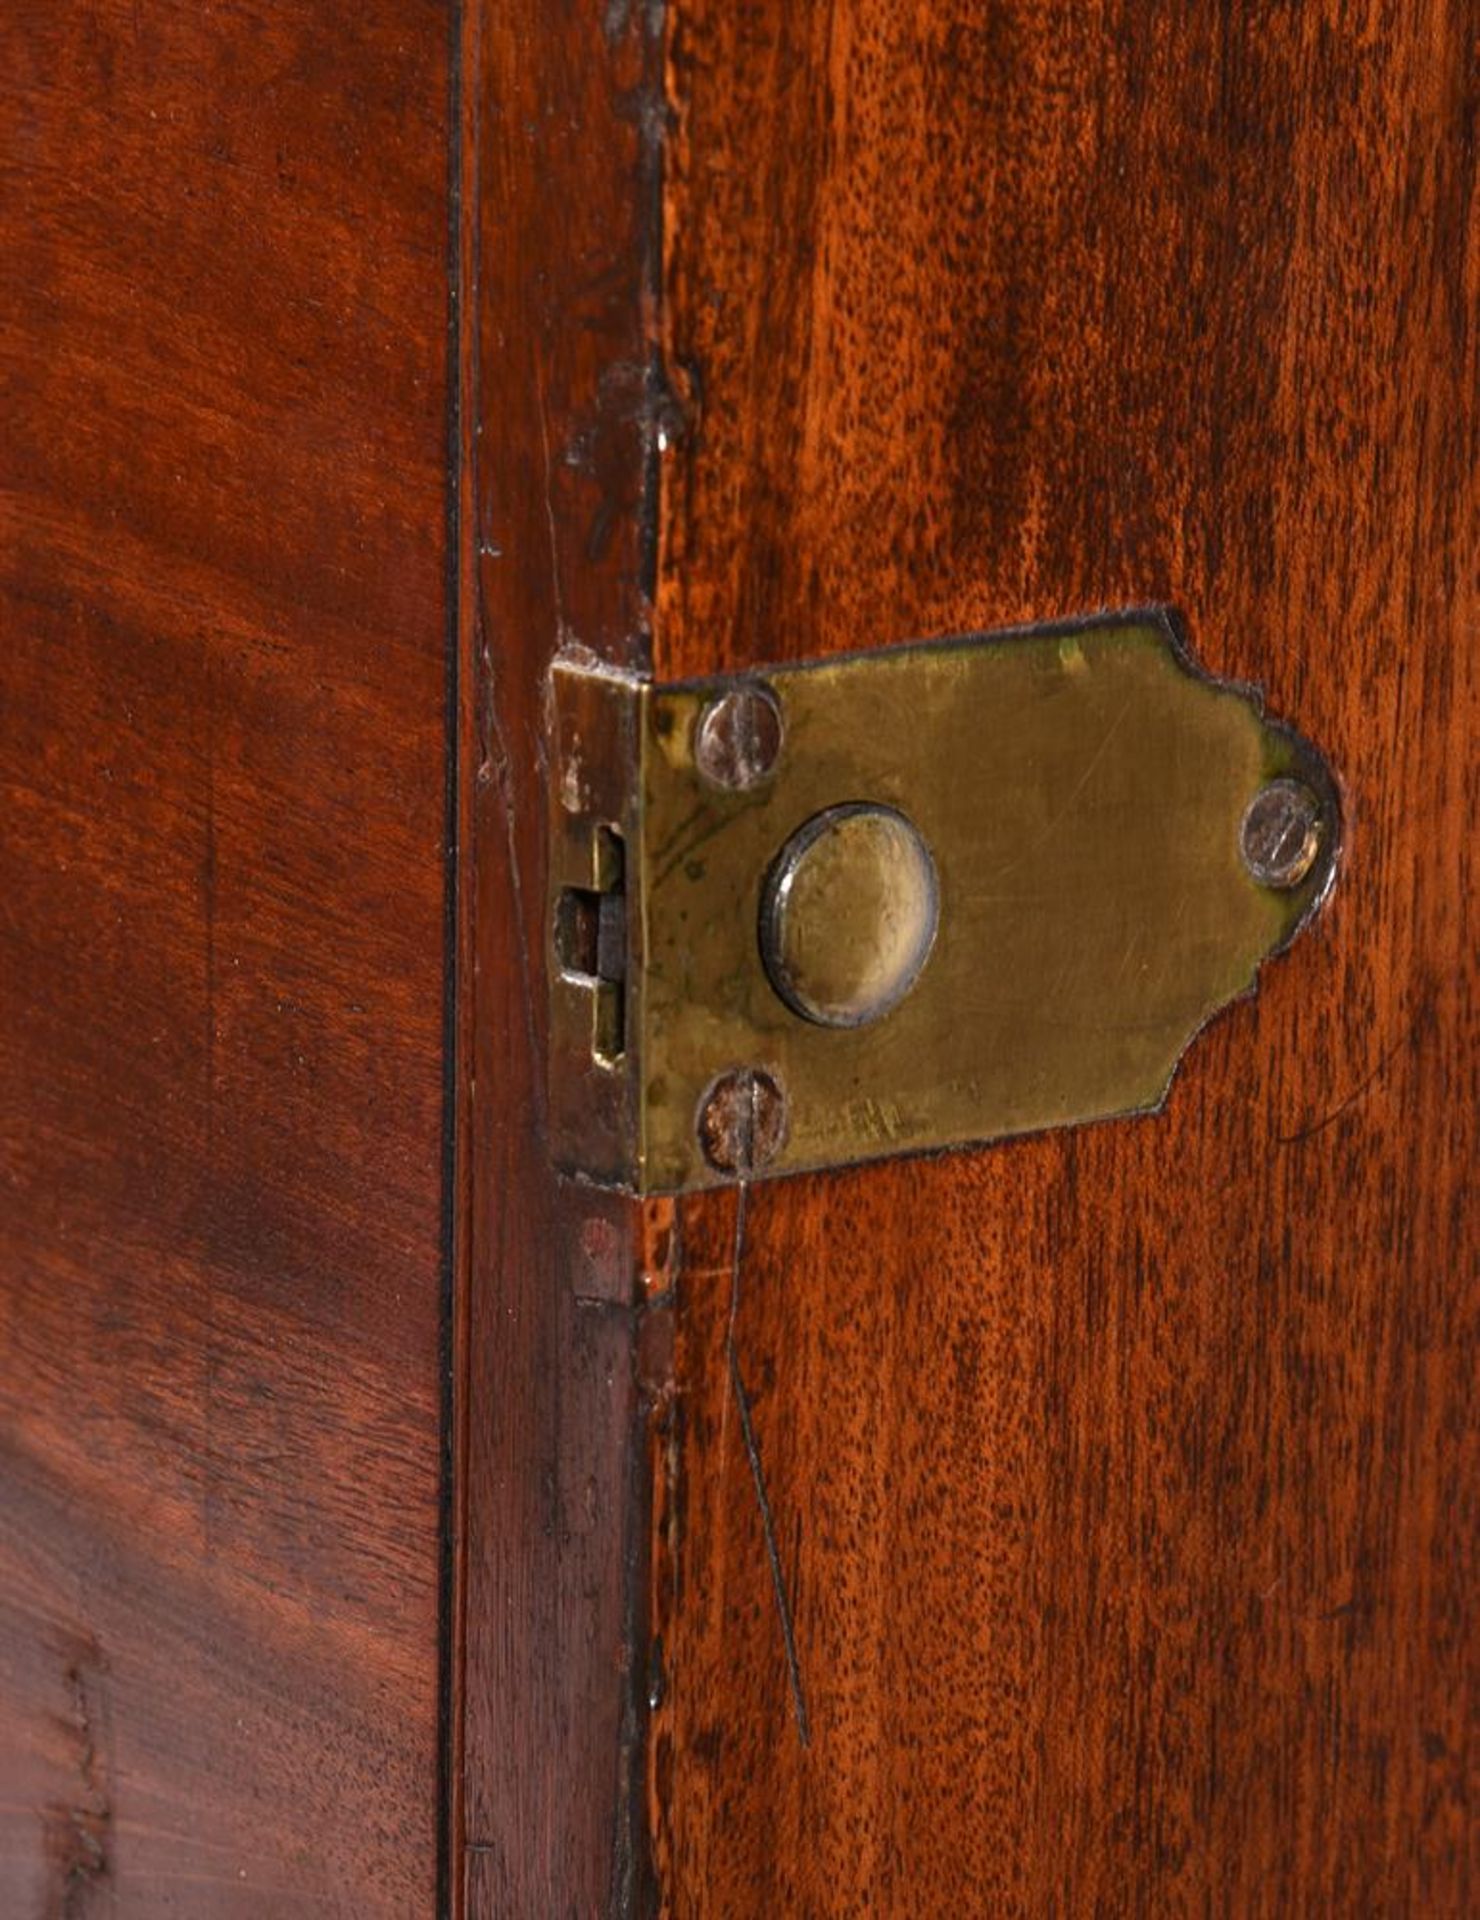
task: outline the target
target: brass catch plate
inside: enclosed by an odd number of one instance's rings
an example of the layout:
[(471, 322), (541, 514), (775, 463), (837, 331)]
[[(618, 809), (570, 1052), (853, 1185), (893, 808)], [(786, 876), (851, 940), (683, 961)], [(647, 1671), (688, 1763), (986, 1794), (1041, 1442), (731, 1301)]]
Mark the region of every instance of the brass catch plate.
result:
[[(735, 1069), (764, 1071), (785, 1102), (758, 1173), (784, 1173), (1009, 1136), (1157, 1107), (1186, 1045), (1215, 1012), (1251, 988), (1261, 962), (1285, 944), (1324, 896), (1334, 872), (1338, 820), (1335, 787), (1321, 758), (1293, 732), (1264, 718), (1255, 694), (1198, 672), (1166, 614), (1156, 612), (901, 647), (764, 673), (781, 720), (773, 759), (750, 783), (727, 788), (702, 772), (695, 742), (723, 696), (756, 680), (657, 686), (560, 665), (553, 676), (551, 1112), (556, 1155), (569, 1170), (650, 1193), (702, 1187), (728, 1178), (700, 1146), (700, 1119), (709, 1090)], [(829, 808), (886, 809), (912, 825), (934, 865), (934, 939), (908, 991), (864, 1025), (819, 1024), (784, 997), (762, 951), (762, 907), (782, 849)], [(1309, 862), (1276, 885), (1255, 876), (1245, 822), (1255, 798), (1284, 780), (1313, 801)], [(835, 937), (858, 937), (841, 903)]]

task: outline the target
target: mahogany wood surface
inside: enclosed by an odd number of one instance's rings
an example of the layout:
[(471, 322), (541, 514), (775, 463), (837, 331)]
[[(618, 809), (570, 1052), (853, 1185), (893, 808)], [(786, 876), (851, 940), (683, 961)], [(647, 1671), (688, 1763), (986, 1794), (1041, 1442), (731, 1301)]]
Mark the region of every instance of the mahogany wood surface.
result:
[(10, 1920), (65, 1916), (429, 1915), (437, 1909), (444, 1252), (443, 1069), (447, 541), (448, 21), (431, 0), (23, 0), (0, 9), (0, 1515), (0, 1913)]
[(646, 1498), (635, 1204), (555, 1175), (545, 1127), (546, 678), (555, 652), (574, 645), (614, 666), (640, 667), (646, 658), (655, 432), (661, 409), (650, 299), (657, 272), (656, 146), (662, 123), (660, 23), (645, 6), (553, 9), (540, 0), (506, 6), (468, 9), (464, 39), (464, 231), (463, 642), (473, 710), (469, 718), (471, 1073), (466, 1118), (470, 1221), (464, 1436), (464, 1804), (458, 1814), (470, 1915), (533, 1917), (637, 1912), (643, 1889), (642, 1736)]
[[(1480, 1909), (1473, 1807), (1480, 1448), (1473, 1411), (1477, 1328), (1476, 731), (1476, 279), (1471, 12), (1456, 3), (1167, 8), (1136, 0), (1005, 4), (682, 0), (670, 16), (662, 336), (689, 420), (664, 469), (653, 661), (660, 678), (1151, 601), (1179, 607), (1210, 670), (1252, 682), (1325, 749), (1343, 782), (1347, 838), (1340, 883), (1325, 915), (1191, 1051), (1161, 1115), (969, 1153), (753, 1187), (736, 1296), (731, 1194), (681, 1206), (672, 1418), (655, 1453), (650, 1820), (663, 1911), (676, 1915), (1448, 1915)], [(794, 1628), (811, 1742), (802, 1746), (726, 1340), (731, 1315)]]
[[(600, 5), (20, 0), (0, 29), (0, 1915), (723, 1915), (1462, 1915), (1480, 1905), (1468, 1785), (1475, 1735), (1477, 1082), (1474, 934), (1477, 284), (1469, 18), (1457, 1), (1288, 8), (702, 0)], [(1154, 600), (1177, 606), (1210, 670), (1260, 683), (1342, 776), (1347, 850), (1329, 911), (1192, 1050), (1162, 1115), (970, 1153), (752, 1187), (737, 1264), (735, 1194), (641, 1207), (553, 1175), (543, 1134), (545, 675), (562, 647), (669, 677)], [(747, 1445), (763, 1470), (809, 1738), (804, 1746)]]

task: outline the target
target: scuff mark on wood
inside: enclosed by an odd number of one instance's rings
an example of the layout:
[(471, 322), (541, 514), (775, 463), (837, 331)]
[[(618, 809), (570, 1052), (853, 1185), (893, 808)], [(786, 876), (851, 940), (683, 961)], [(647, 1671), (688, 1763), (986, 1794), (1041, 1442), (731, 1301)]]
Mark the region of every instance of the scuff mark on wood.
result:
[(71, 1920), (97, 1910), (93, 1896), (110, 1879), (113, 1812), (109, 1785), (111, 1726), (107, 1663), (94, 1636), (83, 1632), (58, 1634), (56, 1648), (62, 1660), (67, 1711), (57, 1717), (70, 1790), (43, 1809), (45, 1856), (50, 1870), (42, 1920)]

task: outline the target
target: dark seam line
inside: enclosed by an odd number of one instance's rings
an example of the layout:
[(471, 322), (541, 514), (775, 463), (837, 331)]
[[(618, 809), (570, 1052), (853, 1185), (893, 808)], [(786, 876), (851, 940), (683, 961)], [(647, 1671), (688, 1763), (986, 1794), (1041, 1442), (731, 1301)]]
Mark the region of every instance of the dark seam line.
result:
[(458, 1178), (460, 858), (461, 551), (462, 315), (461, 246), (464, 75), (462, 57), (463, 3), (453, 0), (448, 20), (447, 267), (446, 353), (445, 608), (444, 847), (441, 1192), (438, 1358), (440, 1377), (439, 1412), (438, 1575), (435, 1803), (437, 1811), (434, 1911), (450, 1917), (454, 1906), (454, 1876), (461, 1871), (451, 1827), (458, 1676), (454, 1671), (456, 1589), (457, 1465), (455, 1457), (456, 1327)]

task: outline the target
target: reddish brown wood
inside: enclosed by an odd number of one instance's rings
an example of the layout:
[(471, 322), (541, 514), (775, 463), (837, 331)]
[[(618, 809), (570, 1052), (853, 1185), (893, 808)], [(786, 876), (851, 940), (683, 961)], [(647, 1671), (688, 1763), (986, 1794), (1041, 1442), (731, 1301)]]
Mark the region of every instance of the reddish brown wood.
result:
[(725, 1355), (733, 1200), (683, 1206), (672, 1445), (658, 1450), (654, 1644), (662, 1666), (648, 1780), (664, 1910), (684, 1914), (1462, 1914), (1480, 1905), (1467, 1769), (1473, 1764), (1480, 1447), (1471, 1411), (1477, 1333), (1477, 955), (1465, 908), (1474, 884), (1476, 533), (1474, 147), (1468, 12), (1459, 4), (1164, 9), (1136, 0), (996, 6), (683, 0), (670, 26), (664, 338), (701, 406), (665, 472), (654, 664), (666, 676), (1155, 600), (1179, 606), (1210, 669), (1256, 682), (1325, 748), (1346, 783), (1348, 853), (1329, 913), (1192, 1052), (1162, 1116), (964, 1155), (755, 1188), (735, 1326), (795, 1621), (812, 1744), (798, 1741), (758, 1512)]
[(445, 10), (418, 0), (21, 3), (0, 20), (0, 757), (0, 984), (0, 1911), (7, 1915), (432, 1914), (436, 1905), (441, 1367), (448, 37)]
[(636, 1373), (636, 1211), (630, 1203), (554, 1176), (545, 1135), (545, 698), (549, 663), (561, 646), (579, 646), (614, 664), (639, 665), (645, 656), (651, 513), (649, 467), (658, 402), (646, 306), (656, 270), (656, 148), (661, 51), (649, 10), (616, 6), (561, 10), (522, 0), (515, 6), (471, 11), (465, 45), (471, 377), (466, 478), (470, 587), (466, 609), (477, 706), (472, 776), (474, 1005), (469, 1157), (472, 1209), (467, 1397), (465, 1834), (469, 1912), (478, 1915), (582, 1915), (632, 1911), (640, 1888), (642, 1639), (638, 1615), (645, 1584), (645, 1457), (637, 1441), (643, 1395)]
[[(1475, 513), (1474, 138), (1463, 8), (1212, 8), (682, 0), (669, 9), (340, 5), (20, 4), (0, 23), (0, 688), (6, 823), (0, 866), (0, 1913), (435, 1912), (439, 1825), (467, 1913), (1460, 1913), (1480, 1904), (1465, 1801), (1475, 1670), (1476, 1029), (1473, 937)], [(1210, 669), (1260, 681), (1345, 776), (1349, 854), (1330, 913), (1195, 1050), (1162, 1117), (970, 1155), (757, 1188), (735, 1295), (732, 1197), (642, 1209), (553, 1177), (543, 1139), (543, 681), (561, 645), (668, 675), (1153, 599), (1179, 605)], [(795, 1624), (812, 1744), (802, 1750), (725, 1345), (731, 1306)], [(455, 1268), (456, 1501), (441, 1525), (448, 1263)], [(449, 754), (464, 882), (454, 956), (443, 937)], [(451, 1544), (453, 1674), (439, 1719), (439, 1567)], [(448, 448), (448, 273), (460, 293), (459, 438)], [(447, 614), (460, 674), (448, 737)], [(444, 1029), (448, 960), (465, 989)]]

